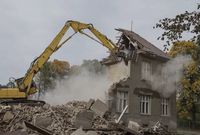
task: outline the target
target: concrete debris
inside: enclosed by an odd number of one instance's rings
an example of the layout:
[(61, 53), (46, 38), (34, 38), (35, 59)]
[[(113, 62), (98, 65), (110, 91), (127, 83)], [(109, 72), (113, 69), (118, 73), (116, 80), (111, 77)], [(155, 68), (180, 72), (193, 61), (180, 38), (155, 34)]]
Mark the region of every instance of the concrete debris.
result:
[(46, 128), (52, 124), (53, 120), (49, 117), (44, 117), (38, 116), (40, 117), (36, 117), (35, 124), (35, 125)]
[(8, 108), (8, 110), (12, 107), (8, 106), (0, 106), (0, 111), (3, 110), (7, 110)]
[(89, 110), (85, 110), (81, 111), (77, 114), (75, 122), (75, 127), (78, 128), (80, 127), (85, 128), (90, 128), (92, 126), (92, 122), (94, 117), (94, 112)]
[(139, 133), (139, 131), (141, 128), (141, 127), (138, 123), (133, 121), (129, 121), (128, 126), (128, 128), (134, 130), (134, 131), (138, 131)]
[(98, 98), (93, 104), (90, 109), (92, 110), (97, 114), (101, 116), (103, 116), (108, 110), (108, 106), (100, 100)]
[(14, 118), (14, 115), (10, 112), (12, 111), (7, 111), (4, 115), (3, 120), (4, 122), (8, 122)]
[(156, 123), (152, 128), (148, 129), (147, 133), (148, 132), (153, 133), (153, 134), (164, 135), (172, 135), (172, 133), (168, 131), (168, 129), (162, 124), (164, 123), (162, 123), (160, 121), (156, 122)]
[[(84, 131), (84, 129), (82, 127), (78, 129), (71, 134), (72, 135), (98, 135), (97, 131), (86, 131), (88, 132)], [(100, 134), (100, 133), (99, 132), (99, 134)]]
[[(144, 135), (139, 132), (129, 128), (123, 125), (117, 124), (115, 124), (116, 127), (121, 130), (124, 131), (125, 134), (132, 135)], [(151, 135), (150, 133), (149, 135)]]
[[(106, 104), (99, 100), (96, 100), (88, 110), (88, 103), (86, 102), (75, 101), (67, 103), (63, 105), (51, 106), (47, 104), (42, 106), (13, 105), (5, 109), (4, 107), (1, 107), (0, 112), (0, 134), (11, 134), (14, 132), (18, 132), (25, 131), (25, 133), (33, 135), (43, 134), (43, 135), (47, 134), (60, 135), (68, 135), (77, 133), (81, 132), (81, 134), (84, 132), (87, 135), (99, 135), (103, 134), (112, 135), (122, 135), (124, 132), (114, 128), (110, 129), (109, 123), (114, 122), (114, 118), (111, 114), (107, 113), (106, 114), (107, 108)], [(82, 133), (81, 129), (76, 129), (81, 127), (83, 131)]]
[(22, 131), (18, 130), (19, 131), (15, 131), (3, 134), (1, 135), (29, 135), (26, 131)]
[(71, 134), (72, 135), (87, 135), (86, 132), (84, 132), (82, 128), (80, 128), (78, 129)]
[(50, 107), (50, 105), (48, 104), (44, 104), (43, 107), (43, 109), (48, 110)]
[(25, 121), (26, 126), (32, 130), (36, 131), (41, 134), (44, 135), (53, 135), (53, 133), (52, 132), (47, 130), (47, 129), (42, 128), (38, 126), (36, 126), (30, 123)]
[(165, 135), (168, 135), (169, 133), (161, 123), (157, 122), (152, 128), (148, 129), (143, 128), (137, 123), (133, 121), (129, 121), (128, 126), (125, 126), (115, 122), (116, 115), (108, 111), (107, 105), (98, 99), (97, 101), (91, 100), (88, 102), (73, 101), (63, 105), (51, 106), (47, 104), (43, 106), (14, 105), (9, 107), (1, 107), (0, 112), (0, 134), (4, 135), (24, 134), (39, 135), (37, 134), (48, 135), (100, 135), (104, 134), (109, 135), (122, 135), (126, 134), (135, 135), (141, 135), (147, 132)]
[(97, 132), (93, 131), (89, 131), (88, 130), (87, 135), (98, 135)]

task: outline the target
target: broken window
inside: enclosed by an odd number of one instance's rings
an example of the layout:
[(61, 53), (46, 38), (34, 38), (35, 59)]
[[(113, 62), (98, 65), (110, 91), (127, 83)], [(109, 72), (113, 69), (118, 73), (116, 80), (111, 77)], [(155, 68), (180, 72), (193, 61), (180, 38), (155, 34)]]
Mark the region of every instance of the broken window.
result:
[(145, 80), (151, 80), (151, 64), (149, 62), (143, 61), (142, 62), (142, 79)]
[(162, 98), (161, 101), (161, 115), (164, 116), (169, 116), (169, 98)]
[(143, 114), (151, 114), (151, 96), (147, 95), (141, 95), (140, 98), (140, 113)]
[[(127, 104), (128, 106), (128, 92), (122, 91), (118, 91), (117, 94), (117, 110), (118, 112), (122, 112), (126, 106)], [(128, 111), (129, 110), (125, 111), (128, 112)]]

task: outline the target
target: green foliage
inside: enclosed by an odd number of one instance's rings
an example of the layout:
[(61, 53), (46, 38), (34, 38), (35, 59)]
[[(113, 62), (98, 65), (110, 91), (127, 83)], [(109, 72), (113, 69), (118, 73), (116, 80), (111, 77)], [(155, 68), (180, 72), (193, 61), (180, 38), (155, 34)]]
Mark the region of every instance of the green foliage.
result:
[(160, 28), (165, 31), (163, 33), (160, 37), (157, 38), (160, 40), (166, 40), (167, 45), (166, 43), (164, 46), (164, 51), (168, 51), (170, 49), (168, 49), (171, 44), (169, 43), (179, 41), (183, 36), (184, 35), (191, 37), (189, 40), (193, 41), (197, 41), (200, 39), (199, 35), (200, 31), (200, 22), (199, 24), (200, 18), (200, 13), (197, 9), (197, 11), (189, 12), (187, 11), (184, 13), (177, 15), (173, 18), (165, 18), (159, 21), (154, 28)]
[(105, 71), (105, 67), (97, 60), (84, 60), (82, 64), (79, 66), (75, 65), (70, 67), (70, 65), (67, 61), (53, 60), (54, 61), (47, 62), (36, 76), (36, 82), (39, 88), (41, 94), (47, 91), (47, 90), (51, 90), (55, 88), (56, 86), (56, 81), (59, 81), (63, 79), (68, 78), (69, 79), (70, 77), (79, 75), (81, 73), (86, 72), (84, 71), (91, 72), (96, 74), (100, 74)]
[(51, 70), (52, 72), (57, 79), (63, 79), (64, 77), (65, 76), (66, 76), (70, 69), (70, 65), (67, 61), (63, 61), (57, 60), (56, 59), (52, 62), (50, 62), (51, 66), (50, 64)]
[[(159, 38), (158, 36), (158, 40), (164, 40), (167, 42), (164, 46), (164, 51), (169, 51), (170, 46), (173, 44), (172, 48), (171, 48), (169, 53), (172, 57), (176, 57), (176, 56), (181, 54), (186, 55), (190, 55), (193, 60), (193, 61), (189, 66), (185, 68), (184, 73), (184, 75), (181, 81), (181, 89), (178, 95), (177, 105), (178, 113), (179, 118), (182, 118), (186, 120), (191, 120), (193, 127), (195, 127), (196, 115), (195, 116), (196, 109), (196, 105), (195, 105), (200, 98), (200, 22), (199, 24), (200, 18), (200, 13), (198, 9), (196, 11), (190, 12), (187, 11), (181, 14), (179, 14), (172, 18), (165, 18), (159, 21), (154, 28), (159, 28), (165, 31), (163, 33)], [(183, 40), (189, 40), (180, 42), (181, 38)], [(185, 37), (189, 38), (187, 39), (183, 38)]]
[[(200, 97), (200, 73), (199, 64), (198, 49), (197, 49), (199, 46), (193, 42), (189, 41), (181, 41), (183, 42), (178, 42), (174, 43), (169, 53), (172, 57), (176, 57), (176, 56), (181, 54), (184, 55), (190, 55), (193, 61), (193, 62), (184, 69), (184, 75), (180, 83), (181, 83), (181, 89), (178, 94), (177, 105), (179, 119), (180, 118), (188, 120), (195, 121), (195, 114), (196, 112), (195, 105)], [(194, 122), (193, 125), (195, 125)]]
[(83, 60), (83, 62), (81, 66), (81, 67), (86, 69), (90, 72), (97, 73), (95, 74), (102, 73), (103, 72), (105, 68), (98, 60), (94, 59), (95, 60)]
[(175, 42), (170, 50), (170, 52), (168, 54), (172, 57), (176, 57), (176, 56), (181, 54), (184, 55), (189, 55), (193, 58), (192, 59), (196, 61), (198, 59), (197, 55), (198, 57), (197, 52), (197, 45), (190, 41), (184, 41), (180, 42)]
[(105, 66), (102, 65), (98, 60), (94, 59), (95, 60), (83, 60), (83, 63), (80, 65), (74, 65), (70, 68), (69, 72), (69, 76), (81, 74), (79, 73), (83, 72), (83, 70), (88, 70), (86, 71), (91, 72), (96, 74), (100, 74), (105, 71)]
[(36, 82), (38, 86), (40, 94), (45, 92), (46, 90), (50, 90), (55, 88), (56, 84), (56, 80), (58, 80), (63, 79), (66, 74), (67, 76), (68, 70), (69, 72), (70, 67), (69, 63), (65, 61), (54, 60), (54, 61), (51, 62), (51, 61), (44, 64), (44, 65), (36, 76)]
[(53, 86), (54, 86), (52, 82), (53, 82), (53, 80), (55, 77), (56, 76), (52, 73), (51, 64), (52, 63), (49, 62), (45, 63), (43, 67), (42, 67), (40, 71), (37, 75), (36, 78), (37, 78), (36, 81), (38, 84), (40, 91), (45, 91), (45, 90), (53, 88)]

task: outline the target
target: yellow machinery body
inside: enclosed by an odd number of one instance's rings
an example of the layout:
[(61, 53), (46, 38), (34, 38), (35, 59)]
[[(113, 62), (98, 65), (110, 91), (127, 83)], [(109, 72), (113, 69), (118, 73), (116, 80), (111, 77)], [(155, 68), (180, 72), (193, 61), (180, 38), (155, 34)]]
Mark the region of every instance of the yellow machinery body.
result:
[[(0, 88), (0, 99), (26, 99), (27, 98), (26, 93), (19, 90), (19, 88), (15, 87), (17, 88)], [(29, 95), (36, 93), (38, 91), (35, 89), (30, 89)]]
[(17, 98), (21, 99), (22, 98), (26, 98), (26, 94), (24, 92), (20, 92), (19, 89), (20, 88), (0, 88), (0, 99), (11, 99), (16, 98), (17, 100)]

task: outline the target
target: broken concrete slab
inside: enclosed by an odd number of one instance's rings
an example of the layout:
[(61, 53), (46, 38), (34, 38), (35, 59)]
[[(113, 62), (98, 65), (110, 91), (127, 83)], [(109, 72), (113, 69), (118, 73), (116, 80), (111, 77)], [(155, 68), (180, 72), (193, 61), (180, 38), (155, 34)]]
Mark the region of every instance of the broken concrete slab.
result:
[(25, 131), (23, 131), (17, 130), (19, 131), (8, 132), (4, 134), (1, 135), (27, 135), (29, 134)]
[[(83, 128), (85, 134), (89, 131), (95, 131), (93, 132), (89, 132), (88, 134), (92, 134), (96, 135), (95, 132), (97, 132), (101, 134), (106, 134), (110, 135), (115, 134), (122, 135), (123, 131), (122, 132), (118, 130), (112, 129), (111, 130), (108, 126), (110, 121), (114, 121), (114, 119), (113, 115), (109, 114), (108, 115), (104, 114), (107, 118), (99, 116), (100, 115), (95, 115), (95, 112), (86, 108), (87, 102), (77, 101), (72, 101), (74, 102), (69, 102), (63, 105), (50, 106), (48, 109), (45, 109), (41, 106), (31, 106), (23, 105), (20, 107), (14, 105), (11, 110), (3, 110), (0, 113), (1, 116), (2, 113), (2, 117), (0, 116), (1, 126), (0, 127), (0, 134), (2, 133), (6, 133), (10, 131), (17, 131), (19, 130), (28, 131), (29, 134), (42, 133), (49, 134), (49, 135), (56, 134), (70, 134), (75, 130), (78, 128), (74, 128), (76, 123), (75, 124), (76, 119), (80, 116), (79, 122), (88, 121), (89, 120), (88, 128)], [(46, 128), (40, 126), (35, 125), (39, 123), (41, 116), (43, 118), (50, 118), (54, 121)], [(3, 122), (3, 117), (7, 111), (11, 111), (11, 112), (14, 116), (14, 118), (8, 122)], [(90, 122), (91, 117), (87, 112), (91, 112), (94, 116)], [(87, 110), (86, 115), (85, 115), (84, 110)], [(87, 116), (89, 115), (89, 119), (84, 117)], [(83, 126), (88, 124), (86, 124), (79, 124)], [(51, 123), (49, 122), (45, 122), (45, 124), (47, 123)], [(92, 124), (89, 128), (89, 126), (92, 122)]]
[(24, 129), (25, 131), (26, 127), (24, 123), (24, 122), (19, 122), (15, 124), (15, 127), (18, 129)]
[(141, 127), (138, 123), (133, 121), (129, 121), (128, 126), (128, 128), (133, 130), (139, 132), (139, 131)]
[(52, 121), (53, 122), (52, 118), (48, 117), (44, 117), (38, 116), (40, 117), (36, 117), (35, 124), (35, 125), (46, 128), (51, 125)]
[(34, 125), (30, 123), (25, 121), (26, 122), (24, 122), (27, 127), (35, 131), (36, 131), (41, 134), (46, 135), (52, 135), (54, 134), (50, 131), (44, 128), (37, 126)]
[(46, 104), (43, 105), (43, 109), (48, 110), (50, 107), (50, 105), (46, 103)]
[(98, 135), (96, 131), (89, 131), (87, 132), (83, 131), (82, 127), (78, 129), (71, 134), (72, 135)]
[(93, 119), (94, 117), (94, 112), (93, 112), (89, 110), (83, 110), (79, 112), (76, 116), (75, 123), (75, 127), (78, 128), (80, 127), (85, 128), (91, 128)]
[(0, 105), (0, 113), (1, 111), (2, 110), (10, 110), (11, 108), (11, 106)]
[(4, 115), (3, 120), (4, 122), (8, 122), (14, 118), (14, 116), (12, 112), (11, 111), (7, 111)]
[(93, 131), (89, 131), (85, 134), (90, 135), (98, 135), (97, 132)]
[(105, 103), (98, 99), (93, 103), (93, 104), (90, 109), (94, 111), (94, 112), (100, 116), (102, 116), (108, 111), (108, 107)]
[(115, 125), (117, 129), (119, 129), (125, 132), (126, 134), (131, 135), (141, 135), (141, 133), (140, 133), (125, 126), (120, 124), (114, 123), (112, 124)]
[(84, 129), (80, 128), (78, 129), (71, 134), (72, 135), (87, 135), (87, 133), (82, 130)]

